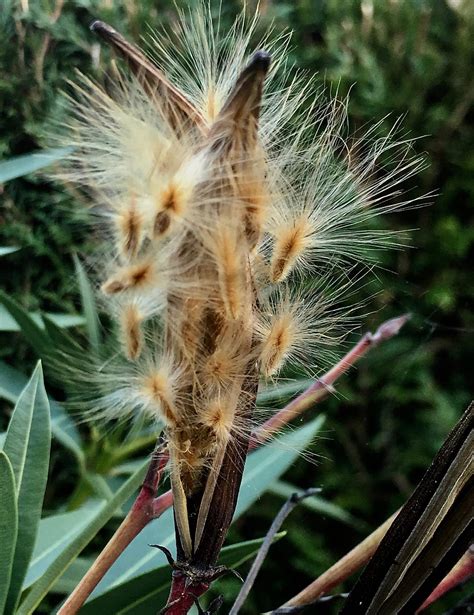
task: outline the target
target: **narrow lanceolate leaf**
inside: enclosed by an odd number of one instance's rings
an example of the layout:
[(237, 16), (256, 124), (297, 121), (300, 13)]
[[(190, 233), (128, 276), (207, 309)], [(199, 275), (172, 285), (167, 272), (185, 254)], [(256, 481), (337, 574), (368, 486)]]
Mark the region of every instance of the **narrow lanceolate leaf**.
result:
[(93, 289), (82, 265), (78, 258), (74, 255), (74, 261), (81, 299), (82, 308), (85, 319), (88, 336), (91, 349), (98, 353), (100, 345), (100, 324)]
[[(169, 590), (170, 580), (169, 564), (162, 564), (136, 577), (113, 588), (87, 603), (81, 610), (81, 615), (102, 615), (106, 612), (116, 615), (133, 615), (137, 613), (141, 615), (156, 615), (158, 605), (165, 603)], [(219, 564), (234, 569), (249, 559), (258, 551), (263, 539), (255, 539), (225, 547), (222, 551), (219, 560)], [(286, 534), (283, 532), (276, 535), (275, 539), (278, 540)]]
[[(84, 463), (84, 454), (81, 447), (81, 439), (77, 427), (62, 407), (55, 401), (49, 398), (51, 418), (51, 429), (54, 437), (73, 453), (81, 468)], [(0, 362), (0, 397), (15, 404), (27, 383), (27, 379), (22, 373), (1, 361)]]
[(17, 247), (11, 247), (3, 246), (1, 247), (0, 248), (0, 256), (3, 256), (14, 252), (19, 250), (21, 248)]
[(35, 321), (27, 311), (7, 295), (0, 290), (0, 301), (8, 311), (20, 328), (23, 334), (28, 342), (39, 356), (43, 357), (51, 351), (51, 345), (47, 335)]
[(23, 584), (23, 590), (29, 587), (40, 578), (49, 567), (96, 516), (103, 505), (103, 501), (93, 501), (77, 510), (41, 519), (39, 526), (37, 538), (27, 574)]
[(48, 473), (51, 437), (49, 404), (44, 387), (41, 365), (38, 364), (28, 384), (19, 398), (12, 415), (4, 444), (4, 451), (11, 461), (15, 482), (18, 511), (18, 536), (13, 563), (11, 579), (6, 605), (6, 612), (13, 612), (19, 599), (22, 586), (33, 550), (38, 528)]
[[(78, 315), (62, 313), (49, 313), (41, 314), (38, 312), (31, 313), (30, 311), (29, 315), (34, 322), (42, 329), (46, 327), (44, 323), (46, 317), (56, 325), (56, 326), (62, 328), (74, 327), (85, 324), (85, 320), (82, 316)], [(21, 331), (21, 327), (15, 319), (5, 307), (0, 304), (0, 331), (10, 331), (12, 332)]]
[(122, 486), (108, 502), (104, 503), (92, 518), (82, 530), (48, 567), (42, 576), (32, 586), (24, 601), (20, 604), (16, 615), (29, 615), (34, 612), (38, 605), (79, 554), (83, 550), (110, 519), (114, 513), (136, 490), (143, 479), (149, 460), (142, 465)]
[(474, 449), (474, 404), (471, 404), (450, 434), (411, 497), (399, 513), (370, 562), (350, 594), (342, 613), (349, 615), (397, 613), (407, 615), (415, 613), (431, 592), (464, 554), (474, 538), (474, 461), (472, 453)]
[(8, 181), (31, 173), (48, 166), (62, 159), (71, 152), (71, 148), (55, 148), (12, 158), (6, 161), (0, 162), (0, 183), (4, 183)]
[(6, 602), (10, 583), (17, 537), (18, 521), (18, 516), (16, 496), (15, 483), (12, 466), (6, 454), (0, 450), (0, 563), (0, 613), (2, 613)]

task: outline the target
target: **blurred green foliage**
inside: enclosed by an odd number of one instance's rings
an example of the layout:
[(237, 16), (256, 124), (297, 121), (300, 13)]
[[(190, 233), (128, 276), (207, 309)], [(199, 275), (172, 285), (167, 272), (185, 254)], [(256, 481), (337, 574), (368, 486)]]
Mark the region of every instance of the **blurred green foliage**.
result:
[[(426, 155), (429, 166), (405, 187), (413, 197), (434, 191), (433, 205), (391, 216), (390, 227), (411, 229), (411, 249), (384, 255), (375, 285), (380, 291), (370, 302), (366, 327), (373, 330), (381, 320), (409, 311), (413, 318), (397, 338), (375, 350), (338, 388), (338, 394), (325, 403), (325, 437), (315, 441), (316, 466), (300, 460), (285, 477), (289, 482), (303, 487), (322, 486), (324, 496), (374, 527), (404, 502), (472, 394), (474, 354), (472, 339), (474, 330), (472, 267), (474, 260), (474, 79), (474, 4), (468, 0), (311, 0), (264, 1), (260, 3), (263, 24), (273, 21), (276, 31), (290, 29), (294, 32), (291, 59), (340, 96), (350, 93), (349, 118), (352, 131), (382, 120), (380, 131), (386, 134), (400, 115), (404, 134), (415, 139), (413, 149)], [(45, 131), (61, 110), (59, 93), (78, 69), (100, 80), (110, 58), (87, 29), (93, 18), (102, 18), (137, 42), (150, 26), (171, 24), (176, 15), (171, 1), (146, 0), (3, 0), (0, 9), (2, 44), (0, 48), (0, 157), (5, 159), (33, 151), (46, 143)], [(6, 183), (2, 190), (0, 245), (19, 245), (21, 249), (2, 258), (2, 286), (29, 310), (75, 311), (79, 305), (72, 255), (89, 253), (94, 243), (78, 202), (60, 186), (39, 176), (29, 176)], [(268, 610), (299, 590), (364, 536), (364, 531), (346, 527), (300, 507), (287, 522), (288, 537), (274, 546), (249, 603), (249, 613)], [(232, 530), (231, 540), (258, 538), (265, 531), (283, 500), (269, 493)], [(32, 366), (34, 356), (18, 334), (3, 334), (1, 356), (25, 372)], [(52, 509), (67, 498), (68, 480), (64, 475), (48, 504)], [(222, 8), (224, 24), (242, 7), (238, 2), (225, 2)], [(231, 596), (235, 589), (234, 580), (224, 580), (218, 589)], [(429, 611), (436, 614), (461, 596), (455, 594)], [(320, 612), (335, 612), (336, 604), (327, 604)], [(180, 7), (197, 4), (177, 2)]]

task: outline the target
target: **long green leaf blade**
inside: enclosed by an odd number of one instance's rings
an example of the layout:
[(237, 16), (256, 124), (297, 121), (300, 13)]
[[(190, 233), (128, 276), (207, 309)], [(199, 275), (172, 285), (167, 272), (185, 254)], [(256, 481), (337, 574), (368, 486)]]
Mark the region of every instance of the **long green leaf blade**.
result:
[[(74, 454), (81, 467), (84, 465), (84, 454), (81, 447), (81, 439), (76, 426), (64, 409), (55, 401), (49, 398), (51, 417), (51, 429), (53, 434), (56, 439)], [(1, 361), (0, 362), (0, 397), (15, 404), (28, 381), (22, 373)]]
[(21, 248), (17, 247), (9, 246), (3, 246), (1, 247), (0, 248), (0, 256), (8, 255), (9, 254), (17, 251)]
[(21, 330), (26, 340), (40, 357), (44, 356), (50, 351), (51, 347), (48, 336), (46, 334), (35, 321), (28, 312), (6, 294), (0, 291), (0, 301), (5, 307), (12, 317), (17, 323)]
[(48, 568), (95, 517), (103, 505), (103, 501), (94, 501), (74, 511), (48, 517), (41, 519), (35, 546), (26, 577), (23, 584), (23, 590), (29, 587), (43, 575)]
[(57, 148), (37, 152), (12, 158), (6, 161), (0, 162), (0, 183), (4, 183), (11, 180), (31, 173), (48, 166), (57, 161), (63, 159), (66, 155), (72, 151), (72, 148)]
[(93, 290), (86, 273), (79, 259), (74, 255), (74, 260), (81, 298), (81, 301), (87, 329), (89, 341), (92, 349), (98, 354), (100, 347), (100, 324)]
[(39, 523), (48, 473), (51, 437), (49, 405), (43, 382), (41, 364), (38, 364), (28, 384), (17, 402), (10, 421), (4, 445), (4, 451), (11, 461), (15, 481), (18, 510), (18, 535), (13, 564), (10, 586), (6, 603), (6, 611), (13, 613), (20, 596), (22, 586), (33, 550)]
[[(49, 313), (29, 312), (28, 315), (40, 329), (47, 329), (45, 322), (47, 318), (54, 323), (57, 327), (66, 328), (80, 326), (85, 324), (85, 320), (83, 316), (79, 315), (63, 313)], [(15, 319), (5, 307), (0, 304), (0, 331), (13, 332), (21, 331), (21, 327)]]
[(82, 531), (47, 569), (40, 579), (32, 586), (29, 593), (19, 607), (16, 615), (30, 615), (55, 583), (84, 548), (95, 536), (100, 529), (108, 522), (115, 512), (136, 490), (143, 479), (149, 459), (129, 478), (109, 501), (103, 504), (95, 516)]
[(10, 583), (17, 537), (18, 523), (18, 514), (16, 496), (15, 483), (12, 466), (6, 454), (0, 450), (0, 542), (1, 546), (0, 553), (0, 613), (2, 613), (6, 602)]

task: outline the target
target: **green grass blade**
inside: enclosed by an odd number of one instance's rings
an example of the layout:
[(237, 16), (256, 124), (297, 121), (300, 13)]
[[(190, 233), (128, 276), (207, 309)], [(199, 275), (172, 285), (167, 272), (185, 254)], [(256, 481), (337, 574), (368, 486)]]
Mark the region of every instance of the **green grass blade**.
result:
[(17, 535), (18, 525), (18, 516), (15, 483), (12, 466), (6, 454), (0, 450), (0, 563), (0, 613), (4, 612), (4, 608), (7, 598), (12, 572)]
[(132, 475), (115, 494), (112, 499), (103, 504), (95, 516), (82, 531), (47, 569), (41, 578), (33, 585), (18, 609), (16, 615), (30, 615), (36, 608), (51, 588), (62, 575), (79, 554), (83, 550), (110, 519), (114, 513), (128, 498), (132, 496), (143, 480), (149, 461), (148, 458), (139, 470)]
[[(84, 455), (80, 436), (76, 426), (63, 407), (55, 401), (49, 398), (51, 417), (51, 429), (54, 436), (64, 446), (73, 453), (81, 467), (84, 465)], [(20, 372), (0, 360), (0, 397), (15, 404), (27, 383), (27, 378)]]
[(38, 528), (48, 473), (51, 438), (49, 405), (43, 382), (41, 364), (38, 364), (29, 382), (20, 396), (11, 417), (3, 449), (11, 463), (15, 480), (18, 510), (18, 536), (13, 563), (12, 574), (6, 605), (6, 611), (13, 613), (20, 596), (22, 586), (33, 550)]
[(74, 256), (74, 261), (80, 292), (83, 311), (86, 322), (86, 326), (91, 347), (98, 355), (101, 341), (100, 336), (100, 323), (93, 289), (82, 265), (77, 256)]
[(0, 162), (0, 183), (4, 183), (13, 179), (24, 176), (48, 166), (62, 159), (73, 150), (71, 148), (57, 148), (53, 149), (45, 150), (12, 158), (6, 161)]
[(51, 351), (51, 343), (46, 333), (40, 327), (25, 309), (7, 295), (0, 290), (0, 301), (17, 323), (21, 330), (26, 340), (40, 357), (46, 356)]

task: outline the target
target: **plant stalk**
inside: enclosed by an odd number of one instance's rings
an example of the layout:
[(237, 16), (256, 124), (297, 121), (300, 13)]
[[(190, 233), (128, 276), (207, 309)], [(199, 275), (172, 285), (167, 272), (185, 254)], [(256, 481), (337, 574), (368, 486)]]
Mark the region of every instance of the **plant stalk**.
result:
[(421, 612), (437, 600), (446, 593), (458, 585), (466, 581), (474, 575), (474, 544), (470, 548), (461, 559), (434, 590), (417, 611), (417, 613)]
[[(348, 578), (368, 562), (374, 553), (399, 511), (397, 511), (360, 543), (349, 552), (309, 585), (296, 595), (285, 603), (281, 608), (290, 607), (294, 607), (312, 604), (322, 596)], [(274, 612), (279, 613), (278, 609)]]

